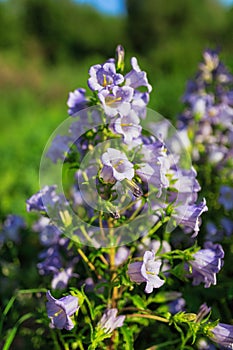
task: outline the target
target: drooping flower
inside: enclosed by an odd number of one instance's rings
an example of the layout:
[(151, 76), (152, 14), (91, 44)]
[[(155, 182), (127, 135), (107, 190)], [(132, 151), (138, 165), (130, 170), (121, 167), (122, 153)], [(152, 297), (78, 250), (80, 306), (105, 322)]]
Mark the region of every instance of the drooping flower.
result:
[(105, 333), (112, 333), (116, 328), (121, 327), (122, 327), (125, 319), (125, 317), (124, 315), (118, 316), (117, 315), (118, 310), (116, 308), (112, 308), (105, 311), (103, 315), (98, 324), (99, 327), (105, 331)]
[(219, 272), (223, 265), (224, 252), (222, 246), (219, 244), (214, 244), (211, 242), (206, 242), (204, 245), (204, 249), (201, 249), (193, 255), (194, 260), (188, 261), (192, 268), (192, 273), (187, 277), (193, 278), (193, 285), (199, 285), (202, 281), (204, 284), (204, 288), (208, 288), (212, 285), (216, 285), (217, 281), (216, 280), (216, 274)]
[(194, 203), (195, 204), (189, 204), (179, 205), (174, 209), (173, 216), (176, 220), (177, 224), (181, 225), (184, 229), (185, 233), (193, 233), (192, 237), (196, 237), (198, 235), (200, 223), (200, 218), (201, 214), (209, 209), (206, 205), (206, 201), (204, 198), (202, 202), (198, 204)]
[(142, 262), (134, 262), (128, 265), (128, 274), (131, 280), (132, 281), (140, 284), (141, 283), (146, 282), (145, 292), (147, 293), (151, 293), (152, 292), (154, 288), (160, 288), (165, 282), (165, 281), (161, 279), (158, 275), (160, 271), (161, 264), (162, 264), (161, 260), (155, 260), (155, 253), (152, 251), (146, 251), (144, 254)]
[(121, 181), (125, 179), (131, 180), (134, 176), (134, 170), (133, 165), (128, 159), (126, 155), (122, 152), (116, 149), (110, 148), (108, 148), (107, 152), (104, 153), (101, 158), (103, 164), (103, 168), (101, 169), (100, 176), (103, 180), (104, 182), (109, 183), (114, 183), (117, 181)]
[(67, 104), (69, 108), (68, 110), (68, 114), (71, 116), (76, 116), (80, 110), (84, 109), (88, 107), (88, 101), (85, 95), (86, 94), (86, 90), (82, 88), (79, 88), (74, 91), (69, 93), (69, 97), (67, 103)]
[(124, 82), (124, 78), (121, 74), (117, 73), (116, 72), (115, 62), (108, 61), (102, 65), (98, 64), (91, 67), (89, 71), (90, 78), (88, 80), (88, 85), (91, 90), (96, 91), (100, 91), (103, 89), (107, 89), (105, 88), (111, 89), (115, 86), (122, 84)]
[(209, 337), (210, 339), (218, 344), (227, 348), (228, 349), (232, 349), (233, 347), (233, 325), (223, 324), (225, 323), (219, 323), (219, 324), (210, 330)]
[(70, 295), (63, 297), (59, 299), (55, 299), (51, 294), (49, 290), (46, 294), (48, 300), (46, 304), (47, 312), (48, 316), (51, 320), (51, 326), (56, 328), (61, 329), (71, 330), (74, 326), (74, 325), (70, 317), (71, 316), (77, 311), (79, 307), (78, 302), (78, 298)]

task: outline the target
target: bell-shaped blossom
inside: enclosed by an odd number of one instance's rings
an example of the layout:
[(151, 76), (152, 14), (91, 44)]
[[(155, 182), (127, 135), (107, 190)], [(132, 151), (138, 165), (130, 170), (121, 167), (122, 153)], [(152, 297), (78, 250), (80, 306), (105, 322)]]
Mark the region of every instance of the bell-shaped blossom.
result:
[(68, 110), (68, 114), (71, 116), (76, 116), (80, 110), (84, 109), (88, 107), (88, 101), (85, 95), (86, 94), (86, 90), (82, 88), (78, 88), (80, 89), (76, 89), (74, 92), (70, 92), (69, 95), (68, 99), (67, 104), (69, 108)]
[(140, 121), (140, 120), (136, 114), (132, 109), (128, 114), (122, 117), (121, 116), (117, 117), (114, 121), (111, 122), (110, 127), (110, 128), (113, 132), (114, 133), (122, 135), (125, 143), (129, 144), (133, 141), (132, 140), (137, 138), (140, 136), (142, 127), (139, 125)]
[(174, 209), (173, 216), (176, 220), (177, 224), (181, 225), (184, 229), (185, 233), (193, 233), (192, 237), (196, 237), (198, 235), (200, 223), (200, 218), (203, 212), (207, 211), (209, 209), (206, 205), (206, 201), (204, 198), (201, 203), (197, 204), (196, 203), (192, 204), (187, 204), (179, 205)]
[(232, 349), (233, 347), (233, 325), (223, 324), (225, 323), (219, 323), (218, 325), (211, 329), (209, 334), (209, 338), (213, 341), (227, 349)]
[(211, 307), (208, 307), (206, 303), (203, 303), (200, 307), (198, 311), (198, 313), (196, 317), (196, 322), (201, 322), (211, 311)]
[(151, 90), (152, 92), (152, 88), (148, 81), (146, 72), (142, 71), (141, 70), (135, 57), (132, 57), (131, 60), (132, 70), (128, 73), (125, 76), (125, 83), (126, 85), (131, 87), (134, 89), (136, 89), (142, 86), (145, 86), (150, 94)]
[(46, 294), (48, 300), (46, 304), (47, 312), (48, 316), (51, 320), (51, 326), (56, 328), (61, 329), (71, 330), (74, 326), (74, 325), (70, 317), (71, 316), (77, 311), (79, 307), (78, 302), (78, 298), (70, 295), (63, 297), (59, 299), (55, 299), (51, 294), (49, 290)]
[(145, 292), (147, 293), (151, 293), (152, 292), (154, 288), (160, 288), (165, 282), (165, 281), (161, 279), (158, 275), (160, 271), (161, 265), (162, 264), (161, 260), (155, 260), (155, 253), (152, 251), (146, 251), (144, 254), (142, 262), (134, 262), (128, 265), (128, 274), (131, 280), (132, 281), (140, 284), (141, 283), (146, 282)]
[(121, 327), (122, 327), (125, 319), (125, 317), (124, 315), (118, 316), (117, 315), (118, 310), (116, 308), (112, 308), (105, 311), (103, 315), (98, 324), (99, 327), (105, 331), (105, 333), (112, 333), (116, 328)]
[(88, 80), (88, 85), (91, 90), (95, 91), (99, 91), (106, 88), (111, 89), (115, 86), (122, 84), (124, 82), (124, 78), (121, 74), (117, 73), (116, 74), (116, 69), (115, 64), (116, 63), (107, 61), (107, 62), (102, 65), (98, 64), (91, 67), (89, 71), (90, 78)]
[(204, 288), (208, 288), (212, 285), (216, 285), (217, 281), (216, 280), (216, 274), (219, 272), (223, 265), (224, 252), (222, 246), (219, 244), (214, 244), (211, 242), (206, 242), (204, 245), (204, 249), (201, 249), (193, 255), (194, 260), (188, 261), (192, 268), (192, 273), (187, 277), (193, 278), (193, 285), (199, 285), (202, 281), (204, 284)]
[(122, 116), (127, 115), (130, 111), (131, 107), (130, 103), (133, 97), (133, 93), (134, 91), (131, 87), (125, 86), (122, 87), (114, 86), (111, 92), (110, 93), (108, 89), (101, 90), (98, 94), (99, 99), (107, 116), (110, 117), (115, 117), (118, 113)]
[(219, 199), (219, 203), (223, 205), (225, 209), (225, 210), (229, 211), (229, 210), (233, 209), (233, 188), (223, 185), (225, 186), (221, 186), (220, 191)]
[(101, 158), (103, 164), (103, 168), (101, 170), (100, 174), (100, 178), (102, 178), (104, 182), (109, 183), (114, 183), (117, 181), (121, 181), (125, 179), (131, 180), (134, 176), (134, 170), (133, 165), (128, 159), (126, 155), (122, 152), (116, 149), (110, 148), (108, 148), (107, 152), (104, 153)]

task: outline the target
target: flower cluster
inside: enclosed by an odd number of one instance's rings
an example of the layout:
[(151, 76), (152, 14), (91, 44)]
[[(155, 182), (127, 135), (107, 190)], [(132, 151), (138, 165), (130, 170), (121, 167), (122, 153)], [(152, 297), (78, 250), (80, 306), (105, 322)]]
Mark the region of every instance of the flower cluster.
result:
[(188, 147), (192, 155), (194, 162), (211, 188), (211, 192), (215, 194), (215, 204), (213, 203), (213, 210), (217, 211), (220, 203), (223, 209), (223, 217), (217, 222), (211, 218), (218, 216), (214, 214), (208, 221), (206, 225), (207, 233), (207, 239), (214, 241), (222, 239), (224, 235), (229, 236), (233, 233), (232, 208), (233, 210), (233, 189), (232, 185), (233, 179), (232, 167), (233, 141), (233, 76), (220, 59), (218, 52), (209, 49), (204, 51), (203, 56), (203, 62), (200, 63), (195, 79), (189, 81), (183, 98), (186, 108), (179, 118), (178, 127), (181, 133), (188, 135), (189, 141)]
[[(44, 157), (55, 165), (62, 165), (62, 187), (54, 183), (44, 187), (27, 200), (27, 211), (37, 211), (41, 216), (32, 229), (38, 233), (43, 250), (39, 257), (38, 267), (40, 274), (52, 276), (50, 289), (59, 294), (59, 289), (65, 290), (72, 286), (70, 294), (57, 299), (47, 292), (47, 313), (50, 320), (50, 326), (68, 331), (76, 327), (70, 338), (74, 337), (74, 344), (82, 348), (89, 344), (88, 349), (105, 348), (112, 349), (124, 343), (128, 349), (133, 348), (133, 342), (140, 332), (139, 323), (146, 327), (150, 322), (159, 321), (174, 326), (182, 335), (181, 349), (185, 349), (193, 331), (193, 343), (199, 333), (224, 346), (232, 344), (232, 327), (216, 322), (209, 322), (210, 310), (204, 303), (197, 314), (186, 312), (187, 305), (183, 294), (185, 282), (194, 286), (203, 283), (206, 289), (217, 284), (217, 275), (223, 266), (224, 250), (221, 244), (207, 240), (201, 248), (198, 243), (202, 215), (209, 210), (204, 195), (201, 200), (198, 195), (201, 190), (197, 172), (185, 156), (185, 149), (174, 151), (177, 145), (168, 125), (164, 120), (155, 122), (151, 128), (145, 123), (150, 116), (146, 107), (149, 101), (152, 88), (148, 81), (146, 72), (141, 70), (135, 57), (131, 58), (131, 69), (124, 74), (124, 49), (118, 45), (116, 58), (90, 67), (88, 85), (91, 95), (82, 87), (69, 94), (68, 103), (69, 124), (66, 132), (55, 136)], [(232, 78), (214, 52), (206, 51), (195, 82), (189, 85), (185, 98), (188, 107), (180, 120), (180, 127), (186, 130), (197, 147), (193, 152), (200, 157), (202, 150), (200, 145), (206, 146), (208, 158), (216, 145), (218, 151), (224, 147), (228, 150), (221, 159), (225, 162), (229, 160), (231, 128), (231, 94), (229, 88)], [(227, 211), (233, 210), (231, 203), (232, 187), (225, 184), (219, 191), (219, 203)], [(226, 130), (219, 126), (222, 122), (222, 116), (216, 113), (228, 113), (223, 123)], [(216, 88), (217, 100), (210, 90), (211, 84)], [(187, 330), (187, 324), (189, 328), (186, 338), (181, 329)], [(218, 140), (220, 130), (226, 136)], [(63, 188), (64, 193), (57, 193), (59, 188)], [(70, 283), (75, 277), (75, 284)]]

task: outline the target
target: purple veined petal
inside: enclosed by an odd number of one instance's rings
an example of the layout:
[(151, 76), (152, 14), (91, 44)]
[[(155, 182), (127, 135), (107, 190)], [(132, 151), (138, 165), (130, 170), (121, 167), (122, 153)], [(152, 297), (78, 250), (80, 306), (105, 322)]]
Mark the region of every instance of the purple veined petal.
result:
[(99, 327), (103, 329), (106, 333), (110, 333), (114, 331), (117, 328), (122, 326), (125, 319), (125, 316), (117, 316), (117, 314), (118, 310), (116, 308), (112, 308), (105, 311), (103, 315), (98, 324)]
[(192, 273), (187, 277), (193, 278), (193, 284), (196, 285), (201, 284), (199, 283), (204, 282), (204, 288), (208, 288), (212, 285), (216, 285), (216, 274), (219, 272), (223, 265), (224, 252), (220, 244), (214, 244), (211, 242), (206, 242), (203, 249), (200, 250), (193, 255), (194, 260), (190, 261), (190, 265), (192, 266)]
[(211, 328), (210, 333), (209, 335), (210, 339), (219, 344), (223, 346), (228, 348), (232, 348), (233, 346), (233, 326), (231, 325), (226, 324), (222, 323), (220, 323), (212, 329)]
[(110, 117), (115, 117), (119, 112), (121, 115), (128, 114), (131, 108), (130, 103), (133, 97), (133, 94), (134, 90), (130, 87), (125, 86), (121, 87), (115, 86), (114, 87), (110, 93), (109, 90), (105, 89), (101, 90), (98, 94), (99, 99), (102, 105), (106, 115)]
[(145, 288), (145, 292), (149, 294), (150, 292), (151, 294), (154, 288), (159, 288), (166, 282), (157, 276), (153, 276), (153, 278), (149, 279), (149, 282), (148, 280)]
[(91, 90), (96, 91), (100, 91), (103, 89), (107, 89), (105, 88), (111, 89), (115, 86), (117, 86), (123, 83), (124, 82), (124, 78), (121, 74), (117, 73), (116, 72), (115, 61), (108, 61), (102, 65), (99, 64), (91, 67), (89, 71), (90, 78), (88, 80), (88, 85)]
[(121, 181), (125, 179), (131, 180), (134, 176), (134, 170), (133, 165), (132, 163), (128, 161), (127, 157), (124, 153), (112, 148), (108, 148), (108, 150), (103, 154), (101, 158), (103, 165), (103, 167), (100, 172), (100, 177), (106, 182), (113, 183), (116, 181)]
[(131, 280), (132, 281), (137, 283), (141, 283), (146, 281), (142, 274), (141, 275), (141, 270), (143, 263), (141, 262), (136, 262), (129, 264), (128, 269), (128, 274)]
[(74, 326), (72, 320), (68, 317), (73, 315), (77, 310), (79, 306), (77, 297), (74, 297), (70, 295), (64, 297), (59, 299), (55, 299), (51, 294), (49, 290), (46, 294), (47, 298), (48, 301), (47, 301), (46, 305), (48, 316), (51, 320), (51, 325), (56, 328), (61, 329), (66, 328), (64, 329), (71, 330)]
[(132, 88), (137, 89), (138, 87), (145, 86), (148, 90), (149, 94), (152, 90), (152, 88), (151, 86), (148, 82), (146, 72), (142, 71), (141, 70), (137, 62), (137, 59), (134, 57), (132, 57), (131, 61), (132, 69), (130, 72), (126, 74), (125, 79), (125, 83), (127, 86), (131, 86)]
[(143, 262), (136, 262), (129, 264), (128, 269), (128, 273), (131, 280), (137, 283), (147, 282), (146, 283), (145, 291), (146, 293), (150, 293), (152, 292), (154, 288), (160, 288), (165, 282), (165, 281), (161, 279), (158, 275), (162, 263), (161, 260), (153, 260), (155, 259), (155, 255), (153, 251), (146, 251), (144, 254), (143, 258)]
[(65, 311), (69, 317), (70, 316), (73, 315), (76, 311), (78, 307), (78, 298), (71, 295), (67, 295), (69, 296), (62, 297), (62, 298), (58, 300), (63, 303)]
[(139, 124), (140, 120), (136, 114), (133, 110), (129, 110), (131, 111), (127, 114), (123, 116), (118, 117), (114, 120), (112, 122), (110, 125), (110, 128), (114, 133), (122, 135), (125, 143), (131, 143), (132, 140), (137, 138), (140, 136), (142, 128)]

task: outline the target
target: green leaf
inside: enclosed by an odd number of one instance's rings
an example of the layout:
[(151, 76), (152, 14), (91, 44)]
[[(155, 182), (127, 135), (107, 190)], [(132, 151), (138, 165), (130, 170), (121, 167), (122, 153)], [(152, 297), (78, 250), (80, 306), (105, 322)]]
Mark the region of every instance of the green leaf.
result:
[(120, 330), (123, 336), (124, 342), (124, 349), (127, 350), (132, 350), (133, 348), (133, 333), (132, 328), (124, 326), (126, 327), (121, 327), (121, 329)]
[(7, 338), (2, 350), (6, 350), (10, 349), (10, 347), (13, 341), (18, 329), (19, 325), (25, 321), (33, 316), (31, 313), (30, 313), (23, 315), (16, 323), (14, 327), (9, 331), (9, 334), (7, 334)]
[(138, 308), (141, 309), (145, 309), (145, 301), (138, 295), (133, 295), (132, 300), (133, 304)]

